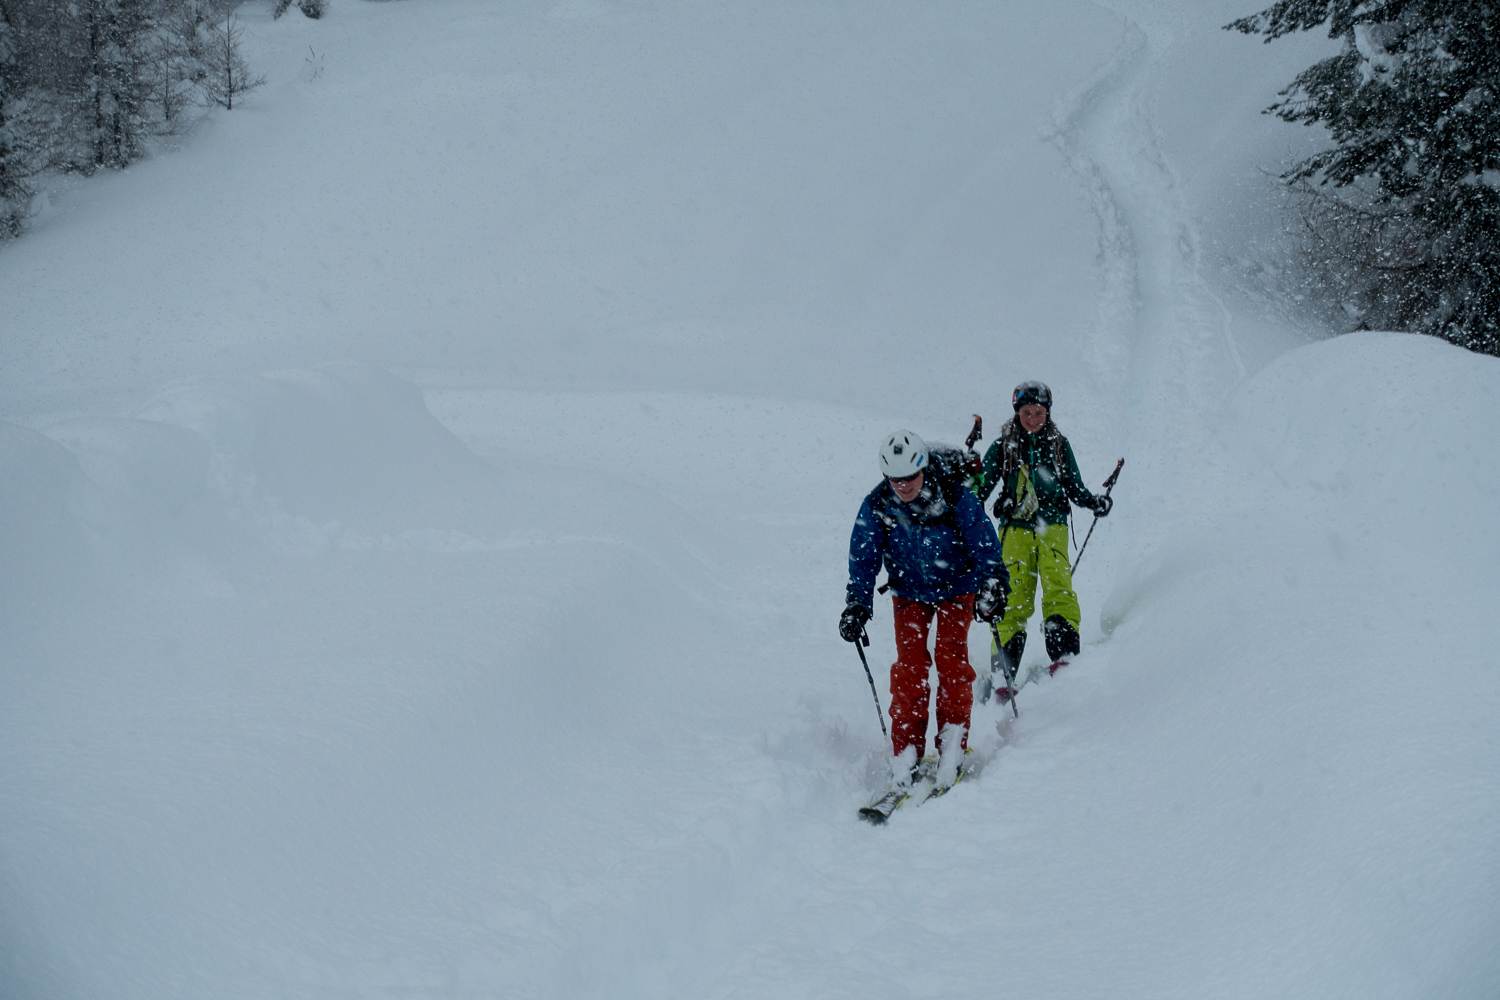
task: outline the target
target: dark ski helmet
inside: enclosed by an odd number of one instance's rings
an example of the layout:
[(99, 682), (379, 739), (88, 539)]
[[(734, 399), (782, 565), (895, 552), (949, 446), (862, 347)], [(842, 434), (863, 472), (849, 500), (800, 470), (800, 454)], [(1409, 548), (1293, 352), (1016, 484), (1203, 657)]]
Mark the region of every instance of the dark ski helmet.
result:
[(1038, 381), (1026, 381), (1017, 386), (1013, 393), (1013, 410), (1018, 413), (1022, 406), (1030, 404), (1040, 405), (1050, 413), (1052, 402), (1052, 394), (1047, 385)]

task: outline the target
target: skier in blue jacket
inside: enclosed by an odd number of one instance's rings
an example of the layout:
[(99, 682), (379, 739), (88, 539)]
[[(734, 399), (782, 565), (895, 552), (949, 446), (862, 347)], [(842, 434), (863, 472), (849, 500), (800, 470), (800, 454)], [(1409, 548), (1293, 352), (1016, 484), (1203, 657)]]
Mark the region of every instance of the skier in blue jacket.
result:
[(884, 480), (864, 499), (851, 536), (847, 604), (839, 623), (842, 638), (858, 642), (872, 613), (875, 580), (882, 565), (886, 567), (893, 595), (897, 659), (891, 668), (891, 732), (894, 754), (912, 768), (925, 755), (930, 673), (934, 660), (927, 648), (933, 617), (938, 621), (935, 648), (938, 679), (936, 748), (941, 754), (945, 738), (957, 735), (960, 752), (967, 747), (975, 674), (968, 657), (968, 629), (974, 619), (991, 623), (1004, 613), (1009, 584), (995, 529), (964, 480), (963, 469), (941, 470), (921, 437), (901, 430), (887, 438), (879, 453)]

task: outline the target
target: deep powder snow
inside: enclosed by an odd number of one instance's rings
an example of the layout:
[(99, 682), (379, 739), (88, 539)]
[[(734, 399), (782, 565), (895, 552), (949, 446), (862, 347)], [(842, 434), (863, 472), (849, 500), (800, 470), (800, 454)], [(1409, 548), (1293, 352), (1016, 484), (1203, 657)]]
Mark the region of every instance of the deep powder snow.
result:
[[(1218, 29), (1244, 5), (1164, 1), (826, 5), (332, 0), (322, 22), (243, 6), (248, 57), (272, 82), (156, 159), (119, 174), (58, 186), (31, 233), (0, 252), (0, 995), (20, 1000), (407, 997), (1493, 997), (1500, 989), (1500, 672), (1497, 667), (1500, 363), (1427, 339), (1374, 332), (1321, 341), (1265, 302), (1248, 276), (1283, 254), (1268, 169), (1316, 138), (1255, 115), (1326, 40), (1296, 38), (1268, 48)], [(849, 528), (889, 429), (956, 441), (977, 409), (997, 431), (1013, 383), (1044, 378), (1091, 486), (1126, 456), (1116, 502), (1079, 571), (1085, 650), (1064, 672), (1024, 689), (1018, 721), (988, 705), (975, 710), (976, 778), (875, 830), (853, 817), (882, 779), (881, 736), (859, 661), (837, 635)], [(873, 667), (893, 657), (888, 604), (871, 623)]]

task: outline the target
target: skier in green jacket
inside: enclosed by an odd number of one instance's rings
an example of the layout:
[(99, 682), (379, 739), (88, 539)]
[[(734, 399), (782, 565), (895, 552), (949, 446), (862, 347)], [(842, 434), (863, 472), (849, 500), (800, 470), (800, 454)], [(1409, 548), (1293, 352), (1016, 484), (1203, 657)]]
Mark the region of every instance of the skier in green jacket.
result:
[(998, 485), (1001, 489), (994, 510), (1002, 531), (1002, 553), (1011, 586), (1006, 613), (996, 627), (992, 651), (992, 675), (996, 697), (1004, 704), (1015, 693), (1000, 680), (1003, 666), (1015, 677), (1026, 642), (1026, 623), (1033, 613), (1038, 577), (1041, 582), (1044, 638), (1053, 673), (1080, 649), (1081, 609), (1072, 585), (1069, 555), (1069, 502), (1105, 517), (1113, 506), (1107, 494), (1092, 495), (1082, 481), (1072, 449), (1051, 419), (1052, 394), (1041, 382), (1026, 381), (1013, 391), (1014, 418), (1008, 420), (984, 457), (977, 493), (984, 502)]

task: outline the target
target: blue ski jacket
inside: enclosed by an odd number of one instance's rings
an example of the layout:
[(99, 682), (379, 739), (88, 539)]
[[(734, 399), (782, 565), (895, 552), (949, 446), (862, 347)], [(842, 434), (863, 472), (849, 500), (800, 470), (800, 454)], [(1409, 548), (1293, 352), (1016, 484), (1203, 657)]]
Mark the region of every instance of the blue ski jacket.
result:
[(855, 522), (850, 543), (848, 601), (873, 608), (874, 585), (882, 563), (887, 569), (894, 592), (905, 599), (934, 604), (964, 594), (976, 593), (984, 579), (999, 578), (1007, 594), (1010, 586), (995, 530), (974, 494), (966, 487), (953, 488), (951, 501), (933, 478), (910, 504), (902, 503), (886, 480), (865, 497)]

